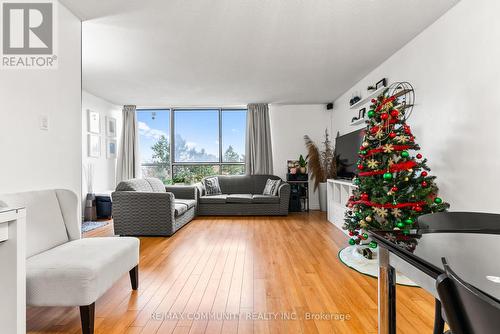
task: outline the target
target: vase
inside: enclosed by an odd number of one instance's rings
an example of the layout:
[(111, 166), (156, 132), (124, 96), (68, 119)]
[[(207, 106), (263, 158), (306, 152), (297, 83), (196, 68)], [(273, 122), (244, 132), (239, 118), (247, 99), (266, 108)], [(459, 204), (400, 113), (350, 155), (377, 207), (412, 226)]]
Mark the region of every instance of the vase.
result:
[(306, 170), (307, 172), (306, 167), (300, 167), (300, 173), (302, 174), (306, 174)]
[(325, 182), (320, 182), (319, 185), (319, 198), (320, 210), (323, 211), (327, 211), (327, 183)]

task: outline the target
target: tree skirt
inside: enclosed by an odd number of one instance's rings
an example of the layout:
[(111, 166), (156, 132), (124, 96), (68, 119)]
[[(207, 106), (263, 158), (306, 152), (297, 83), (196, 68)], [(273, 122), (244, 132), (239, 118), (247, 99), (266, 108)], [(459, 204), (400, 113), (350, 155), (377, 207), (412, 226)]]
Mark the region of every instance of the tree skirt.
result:
[[(341, 262), (350, 268), (355, 270), (363, 274), (373, 277), (378, 277), (378, 248), (374, 249), (371, 249), (373, 253), (373, 259), (366, 259), (363, 255), (358, 252), (356, 246), (349, 246), (344, 248), (339, 251), (338, 256)], [(415, 283), (401, 273), (396, 272), (396, 280), (397, 284), (403, 285), (407, 286), (418, 287)]]
[(83, 221), (82, 224), (81, 228), (82, 232), (88, 232), (103, 226), (107, 225), (109, 223), (106, 221)]

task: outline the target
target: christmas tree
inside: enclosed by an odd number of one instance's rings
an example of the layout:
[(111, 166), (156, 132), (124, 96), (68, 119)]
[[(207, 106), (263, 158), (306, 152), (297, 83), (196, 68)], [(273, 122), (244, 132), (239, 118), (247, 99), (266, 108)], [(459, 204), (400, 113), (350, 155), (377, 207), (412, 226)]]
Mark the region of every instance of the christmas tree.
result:
[[(406, 234), (415, 226), (417, 217), (423, 214), (444, 211), (450, 206), (438, 196), (438, 188), (427, 164), (427, 160), (419, 153), (412, 155), (420, 149), (407, 121), (414, 104), (413, 87), (408, 83), (397, 83), (392, 85), (373, 101), (367, 114), (368, 118), (364, 138), (359, 151), (360, 158), (357, 167), (358, 172), (352, 183), (358, 186), (348, 201), (347, 205), (350, 210), (346, 211), (344, 229), (349, 231), (351, 245), (359, 244), (368, 238), (367, 230), (375, 229), (388, 230), (401, 230)], [(370, 242), (370, 247), (374, 248), (378, 245), (374, 242)]]

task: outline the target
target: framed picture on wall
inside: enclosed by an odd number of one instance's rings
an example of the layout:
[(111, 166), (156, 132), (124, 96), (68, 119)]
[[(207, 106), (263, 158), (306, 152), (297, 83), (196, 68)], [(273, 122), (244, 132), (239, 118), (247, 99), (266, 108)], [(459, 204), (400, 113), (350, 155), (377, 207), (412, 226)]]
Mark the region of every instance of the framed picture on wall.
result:
[(116, 119), (112, 117), (107, 116), (106, 119), (106, 134), (108, 137), (112, 137), (115, 138), (116, 136)]
[(115, 139), (109, 139), (109, 137), (106, 141), (106, 154), (108, 159), (116, 159), (117, 155), (117, 143)]
[(88, 128), (88, 132), (97, 134), (100, 133), (100, 116), (99, 112), (97, 112), (93, 111), (89, 109), (87, 110), (88, 116), (88, 122), (87, 120)]
[(88, 134), (88, 156), (90, 157), (99, 158), (101, 154), (101, 143), (100, 136), (98, 135), (92, 134)]

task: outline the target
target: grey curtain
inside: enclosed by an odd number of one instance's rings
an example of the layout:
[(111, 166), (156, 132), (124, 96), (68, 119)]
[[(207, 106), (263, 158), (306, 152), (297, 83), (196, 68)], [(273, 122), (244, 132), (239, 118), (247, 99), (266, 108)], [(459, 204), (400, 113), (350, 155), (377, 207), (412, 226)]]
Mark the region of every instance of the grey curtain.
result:
[(124, 180), (140, 177), (140, 164), (138, 144), (138, 132), (136, 116), (136, 106), (132, 105), (125, 105), (123, 108), (123, 117), (121, 141), (117, 164), (117, 171), (116, 175), (117, 183)]
[(248, 175), (261, 174), (273, 174), (273, 167), (272, 150), (269, 109), (267, 104), (248, 104), (247, 121), (246, 144), (246, 154), (245, 158), (246, 172)]

